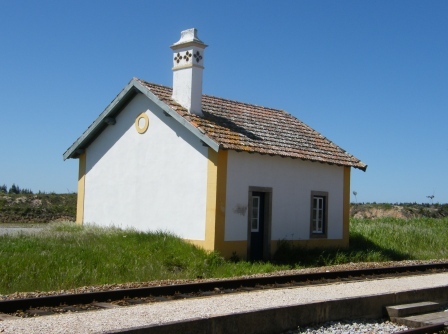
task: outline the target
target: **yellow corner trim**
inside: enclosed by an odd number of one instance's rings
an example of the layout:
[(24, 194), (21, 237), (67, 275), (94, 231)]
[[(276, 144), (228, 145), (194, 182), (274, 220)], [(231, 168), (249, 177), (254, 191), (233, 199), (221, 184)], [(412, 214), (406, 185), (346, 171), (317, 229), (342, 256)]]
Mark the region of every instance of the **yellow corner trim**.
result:
[(135, 126), (138, 133), (142, 134), (146, 132), (149, 126), (149, 119), (146, 113), (144, 112), (140, 114), (139, 114), (136, 119), (135, 122)]
[(215, 230), (215, 250), (225, 254), (225, 244), (228, 242), (225, 242), (225, 222), (226, 218), (225, 214), (226, 208), (226, 199), (227, 173), (228, 155), (228, 151), (224, 150), (218, 150), (218, 164), (217, 177), (216, 200), (216, 207)]
[(206, 216), (205, 237), (205, 241), (201, 246), (205, 249), (209, 251), (215, 251), (215, 230), (216, 208), (217, 177), (218, 163), (218, 153), (213, 150), (214, 149), (208, 148), (207, 184), (206, 205)]
[(85, 185), (86, 163), (86, 154), (84, 151), (79, 157), (79, 164), (78, 183), (77, 206), (76, 219), (76, 223), (79, 224), (83, 224), (84, 216), (84, 211), (85, 189)]
[(350, 167), (344, 167), (344, 174), (343, 179), (344, 177), (343, 186), (343, 242), (345, 247), (349, 247), (349, 232), (350, 210), (350, 175), (351, 171)]
[(205, 241), (202, 246), (209, 251), (216, 251), (221, 252), (221, 248), (223, 248), (225, 229), (226, 186), (227, 174), (227, 163), (228, 155), (227, 151), (221, 151), (217, 152), (210, 148), (209, 147), (208, 152), (207, 185), (206, 219)]

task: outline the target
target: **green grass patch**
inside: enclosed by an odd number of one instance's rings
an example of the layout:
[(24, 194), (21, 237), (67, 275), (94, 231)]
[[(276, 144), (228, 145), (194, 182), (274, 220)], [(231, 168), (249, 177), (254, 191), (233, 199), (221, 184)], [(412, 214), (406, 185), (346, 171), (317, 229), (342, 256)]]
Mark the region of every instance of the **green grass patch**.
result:
[(288, 267), (281, 267), (266, 263), (261, 264), (245, 262), (235, 262), (226, 261), (216, 253), (208, 253), (168, 233), (149, 233), (113, 228), (103, 228), (92, 226), (80, 226), (73, 223), (52, 224), (46, 229), (34, 235), (21, 234), (16, 236), (6, 235), (0, 236), (0, 294), (6, 294), (18, 291), (42, 291), (59, 290), (91, 285), (175, 279), (185, 279), (223, 277), (272, 271)]
[(293, 246), (286, 241), (279, 241), (279, 247), (273, 259), (277, 263), (308, 267), (313, 266), (323, 266), (334, 265), (352, 262), (377, 262), (411, 260), (448, 259), (448, 218), (435, 219), (431, 218), (401, 219), (389, 218), (383, 219), (351, 219), (350, 226), (350, 247), (346, 249), (305, 249)]
[(350, 249), (314, 249), (308, 250), (294, 246), (282, 240), (272, 262), (261, 262), (233, 261), (225, 260), (216, 253), (208, 253), (168, 233), (150, 233), (114, 228), (103, 228), (92, 226), (80, 226), (73, 223), (52, 223), (43, 231), (35, 235), (24, 234), (0, 236), (0, 294), (6, 294), (18, 291), (44, 291), (68, 289), (91, 285), (162, 280), (208, 278), (221, 278), (270, 272), (280, 270), (357, 262), (376, 262), (412, 259), (416, 260), (439, 259), (448, 259), (448, 218), (438, 219), (426, 218), (404, 220), (391, 218), (373, 220), (351, 219)]
[(393, 218), (369, 220), (365, 219), (358, 220), (356, 219), (351, 220), (350, 230), (353, 241), (352, 247), (360, 249), (367, 243), (370, 248), (375, 247), (380, 250), (387, 251), (387, 257), (393, 260), (401, 258), (423, 260), (448, 258), (448, 217), (438, 219), (428, 218), (402, 219), (397, 219)]

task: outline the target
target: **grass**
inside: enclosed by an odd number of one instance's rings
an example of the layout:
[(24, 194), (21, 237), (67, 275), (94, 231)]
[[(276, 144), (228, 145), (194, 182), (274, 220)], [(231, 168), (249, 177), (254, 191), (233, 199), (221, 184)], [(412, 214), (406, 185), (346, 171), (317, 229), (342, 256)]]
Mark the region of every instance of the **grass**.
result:
[(277, 263), (288, 264), (294, 263), (301, 266), (324, 266), (355, 262), (378, 262), (408, 260), (448, 259), (448, 218), (435, 219), (431, 218), (399, 219), (395, 218), (386, 218), (382, 219), (350, 219), (350, 245), (348, 249), (308, 250), (298, 247), (294, 247), (284, 241), (280, 241), (279, 249), (274, 257)]
[(79, 226), (72, 223), (52, 223), (41, 233), (34, 235), (21, 234), (16, 236), (6, 235), (0, 237), (0, 294), (6, 294), (18, 291), (39, 291), (61, 290), (90, 285), (159, 280), (229, 277), (296, 268), (357, 262), (374, 262), (413, 259), (419, 260), (448, 258), (448, 218), (439, 219), (422, 218), (406, 220), (395, 219), (359, 220), (354, 218), (351, 222), (350, 249), (307, 250), (292, 246), (286, 242), (281, 242), (272, 262), (260, 263), (224, 261), (217, 253), (208, 253), (167, 233), (149, 233), (113, 228), (106, 229), (93, 226)]
[(386, 256), (392, 260), (401, 259), (415, 259), (422, 260), (448, 258), (448, 217), (439, 219), (427, 218), (406, 219), (387, 218), (389, 219), (361, 220), (351, 219), (351, 239), (353, 239), (353, 246), (360, 250), (365, 246), (366, 242), (370, 241), (370, 249), (387, 250)]
[(35, 235), (22, 234), (14, 236), (8, 235), (0, 236), (0, 294), (6, 294), (18, 291), (40, 291), (61, 290), (90, 285), (159, 280), (222, 277), (263, 272), (270, 272), (287, 266), (280, 267), (269, 263), (257, 264), (246, 262), (235, 263), (223, 260), (217, 253), (208, 253), (167, 233), (149, 233), (113, 228), (101, 228), (93, 226), (79, 226), (72, 223), (53, 223), (45, 230)]

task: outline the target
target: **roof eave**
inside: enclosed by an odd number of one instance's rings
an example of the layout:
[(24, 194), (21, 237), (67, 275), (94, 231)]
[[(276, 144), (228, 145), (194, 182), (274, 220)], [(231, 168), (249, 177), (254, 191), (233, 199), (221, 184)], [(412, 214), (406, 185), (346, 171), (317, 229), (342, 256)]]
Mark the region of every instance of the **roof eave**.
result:
[(106, 108), (88, 128), (67, 150), (63, 155), (63, 159), (65, 160), (69, 158), (79, 158), (79, 150), (84, 150), (91, 142), (98, 135), (106, 128), (108, 124), (104, 120), (112, 115), (116, 116), (119, 112), (119, 109), (127, 104), (128, 101), (134, 97), (137, 93), (134, 88), (133, 79), (114, 99)]
[(366, 172), (368, 165), (364, 164), (360, 165), (356, 165), (352, 167), (362, 170), (364, 172)]
[[(248, 150), (244, 150), (224, 145), (219, 146), (223, 149), (238, 152), (245, 152), (251, 154), (258, 153), (256, 154), (275, 156), (281, 157), (283, 158), (300, 159), (304, 161), (315, 162), (342, 167), (352, 167), (361, 170), (365, 172), (368, 166), (359, 160), (358, 162), (353, 162), (339, 163), (332, 161), (321, 159), (312, 158), (296, 155), (287, 154), (283, 153), (271, 153), (263, 152), (255, 150), (252, 151)], [(353, 158), (353, 156), (349, 156)]]
[(98, 117), (89, 127), (67, 150), (63, 155), (64, 160), (71, 158), (79, 158), (79, 152), (81, 152), (108, 126), (107, 119), (111, 117), (115, 118), (133, 97), (140, 93), (144, 94), (146, 96), (170, 116), (186, 128), (207, 145), (217, 152), (219, 149), (219, 144), (203, 133), (166, 104), (160, 100), (146, 87), (140, 83), (138, 79), (133, 78), (129, 83), (115, 98)]

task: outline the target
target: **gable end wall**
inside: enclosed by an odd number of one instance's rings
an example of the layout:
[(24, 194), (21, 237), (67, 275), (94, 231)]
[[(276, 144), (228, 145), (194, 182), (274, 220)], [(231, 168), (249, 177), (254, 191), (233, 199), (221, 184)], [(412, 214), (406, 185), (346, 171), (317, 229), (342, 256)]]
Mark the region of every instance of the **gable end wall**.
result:
[[(166, 116), (160, 108), (142, 94), (135, 97), (116, 118), (116, 124), (107, 127), (86, 150), (85, 161), (83, 222), (106, 226), (132, 227), (139, 230), (168, 231), (186, 239), (205, 240), (205, 226), (208, 149), (201, 144), (200, 140), (173, 119)], [(135, 127), (135, 119), (144, 112), (149, 118), (149, 126), (146, 132), (140, 134)]]

